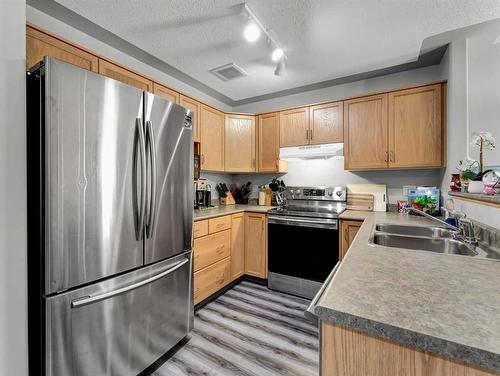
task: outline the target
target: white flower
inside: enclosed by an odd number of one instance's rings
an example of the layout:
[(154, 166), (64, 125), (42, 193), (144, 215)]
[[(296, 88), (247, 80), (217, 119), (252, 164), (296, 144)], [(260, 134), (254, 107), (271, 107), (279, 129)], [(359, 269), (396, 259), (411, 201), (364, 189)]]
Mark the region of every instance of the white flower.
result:
[(495, 147), (496, 140), (490, 132), (482, 131), (478, 132), (473, 133), (471, 140), (471, 145), (480, 147), (481, 143), (481, 140), (483, 140), (483, 147), (484, 149), (493, 150)]
[(460, 160), (458, 165), (457, 168), (459, 171), (467, 171), (469, 170), (478, 173), (479, 171), (479, 164), (476, 160), (467, 157), (461, 160)]

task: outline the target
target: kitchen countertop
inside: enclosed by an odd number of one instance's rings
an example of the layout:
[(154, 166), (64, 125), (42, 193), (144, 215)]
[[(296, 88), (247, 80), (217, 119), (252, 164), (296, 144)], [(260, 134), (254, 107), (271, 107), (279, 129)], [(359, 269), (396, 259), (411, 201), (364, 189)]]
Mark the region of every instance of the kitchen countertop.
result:
[(452, 255), (387, 247), (369, 244), (369, 239), (376, 223), (389, 223), (419, 225), (436, 224), (428, 219), (395, 213), (385, 213), (345, 211), (340, 219), (365, 220), (340, 267), (317, 303), (315, 311), (319, 318), (341, 326), (347, 327), (469, 364), (500, 372), (500, 262)]
[(197, 221), (216, 217), (220, 216), (233, 214), (241, 212), (268, 213), (267, 212), (274, 207), (267, 206), (251, 205), (243, 205), (237, 204), (235, 205), (221, 206), (209, 209), (205, 209), (201, 210), (195, 209), (194, 212), (194, 221)]

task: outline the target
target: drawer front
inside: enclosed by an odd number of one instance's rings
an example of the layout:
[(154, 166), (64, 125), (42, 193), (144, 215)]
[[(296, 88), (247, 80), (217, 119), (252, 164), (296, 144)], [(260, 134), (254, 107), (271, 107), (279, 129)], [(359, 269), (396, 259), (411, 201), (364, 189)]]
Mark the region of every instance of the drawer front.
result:
[(209, 234), (209, 225), (208, 220), (201, 220), (203, 221), (198, 221), (194, 222), (193, 227), (193, 235), (195, 239)]
[(226, 230), (194, 240), (194, 270), (197, 271), (206, 267), (218, 261), (230, 256), (231, 244), (231, 230)]
[(211, 219), (209, 219), (209, 233), (211, 234), (225, 230), (230, 229), (231, 227), (231, 217), (229, 214), (228, 216), (224, 216)]
[(194, 303), (197, 304), (219, 290), (230, 282), (230, 274), (231, 266), (230, 257), (228, 257), (204, 269), (194, 273)]

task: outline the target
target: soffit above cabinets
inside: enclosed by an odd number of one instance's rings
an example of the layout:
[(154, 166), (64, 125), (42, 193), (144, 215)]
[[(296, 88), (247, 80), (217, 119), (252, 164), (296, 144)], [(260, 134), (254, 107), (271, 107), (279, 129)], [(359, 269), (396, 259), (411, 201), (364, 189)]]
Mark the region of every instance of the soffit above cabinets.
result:
[[(245, 42), (242, 31), (248, 19), (242, 12), (242, 0), (213, 0), (209, 1), (187, 0), (166, 1), (162, 0), (137, 1), (133, 0), (27, 0), (29, 4), (43, 11), (61, 14), (61, 9), (66, 9), (75, 16), (83, 17), (187, 75), (204, 86), (217, 91), (231, 106), (251, 101), (252, 98), (331, 80), (415, 62), (423, 52), (422, 44), (426, 38), (455, 29), (500, 17), (498, 0), (467, 1), (459, 0), (424, 0), (420, 1), (366, 0), (358, 1), (336, 0), (248, 0), (247, 3), (285, 50), (287, 58), (285, 75), (279, 77), (274, 75), (275, 64), (271, 59), (271, 49), (263, 38), (254, 43)], [(233, 62), (249, 74), (234, 81), (222, 81), (211, 73), (210, 69)], [(83, 22), (73, 22), (81, 29)], [(60, 9), (54, 12), (57, 5)]]

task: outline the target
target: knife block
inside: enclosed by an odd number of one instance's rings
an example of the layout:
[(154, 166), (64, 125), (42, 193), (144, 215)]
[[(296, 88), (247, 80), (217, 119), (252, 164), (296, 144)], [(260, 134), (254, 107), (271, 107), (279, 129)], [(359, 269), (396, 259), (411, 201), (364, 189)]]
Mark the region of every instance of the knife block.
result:
[(235, 205), (235, 200), (233, 196), (229, 190), (227, 193), (226, 191), (226, 197), (220, 197), (220, 204), (225, 206), (230, 205)]

